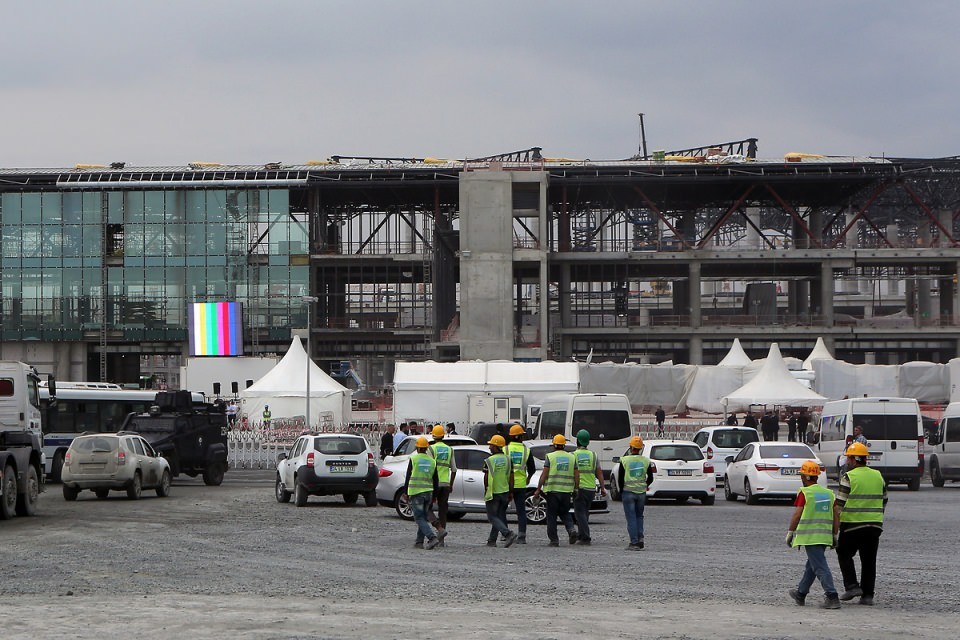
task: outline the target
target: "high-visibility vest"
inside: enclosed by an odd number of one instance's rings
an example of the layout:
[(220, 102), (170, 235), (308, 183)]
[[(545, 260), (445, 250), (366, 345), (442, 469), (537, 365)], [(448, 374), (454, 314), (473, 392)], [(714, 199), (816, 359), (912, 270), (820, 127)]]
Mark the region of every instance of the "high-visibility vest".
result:
[(264, 410), (262, 414), (262, 417), (263, 421), (270, 421), (272, 413), (268, 410)]
[(485, 464), (487, 472), (487, 484), (485, 494), (485, 500), (489, 501), (495, 494), (507, 493), (511, 490), (509, 484), (511, 469), (510, 459), (503, 453), (501, 452), (490, 456), (485, 460)]
[(514, 489), (525, 488), (527, 485), (527, 463), (529, 456), (529, 449), (521, 442), (513, 441), (507, 444), (506, 451), (512, 465), (514, 476)]
[(849, 493), (840, 515), (840, 523), (883, 523), (883, 496), (885, 485), (882, 475), (877, 470), (867, 467), (856, 467), (846, 472), (850, 485)]
[(579, 482), (579, 489), (592, 490), (596, 490), (596, 473), (597, 457), (595, 452), (586, 448), (578, 448), (574, 453), (576, 460), (577, 467), (580, 471)]
[(645, 494), (647, 489), (647, 473), (650, 466), (650, 461), (647, 457), (637, 454), (622, 456), (620, 462), (624, 472), (624, 482), (623, 491), (639, 494)]
[(450, 485), (451, 473), (451, 461), (453, 454), (452, 447), (440, 441), (432, 443), (430, 448), (437, 465), (438, 484), (445, 487)]
[(416, 452), (410, 456), (411, 472), (407, 488), (407, 495), (410, 497), (423, 493), (430, 492), (433, 490), (433, 478), (436, 468), (436, 462), (433, 457), (425, 453)]
[(805, 500), (801, 517), (796, 528), (792, 544), (793, 547), (812, 545), (823, 545), (830, 546), (833, 542), (833, 509), (835, 498), (833, 491), (816, 484), (800, 488)]
[(547, 479), (543, 488), (544, 492), (572, 493), (575, 487), (574, 476), (574, 472), (576, 468), (576, 458), (572, 453), (561, 450), (556, 450), (546, 454), (546, 457), (549, 462), (549, 470)]

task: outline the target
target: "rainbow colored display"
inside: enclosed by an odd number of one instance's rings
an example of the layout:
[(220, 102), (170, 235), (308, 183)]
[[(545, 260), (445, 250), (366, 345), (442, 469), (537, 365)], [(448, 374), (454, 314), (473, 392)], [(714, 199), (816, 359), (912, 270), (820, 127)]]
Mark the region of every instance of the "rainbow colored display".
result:
[(233, 302), (215, 302), (213, 303), (191, 303), (189, 310), (189, 332), (190, 352), (192, 356), (243, 356), (242, 327), (242, 312), (241, 303)]

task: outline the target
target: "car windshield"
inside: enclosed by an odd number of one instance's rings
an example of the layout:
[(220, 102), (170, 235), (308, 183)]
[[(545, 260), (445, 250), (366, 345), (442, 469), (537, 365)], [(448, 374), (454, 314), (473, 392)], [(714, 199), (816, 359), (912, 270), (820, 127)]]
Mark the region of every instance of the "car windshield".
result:
[(703, 459), (703, 454), (699, 448), (694, 445), (667, 444), (653, 446), (649, 456), (651, 459), (668, 461), (673, 460), (693, 461)]
[(365, 442), (363, 438), (357, 437), (345, 436), (341, 437), (316, 438), (314, 441), (314, 450), (324, 455), (355, 455), (363, 453), (365, 449)]
[(811, 449), (804, 445), (795, 444), (791, 445), (786, 444), (780, 445), (766, 444), (759, 447), (759, 455), (761, 459), (790, 458), (796, 458), (811, 459), (815, 457)]
[(112, 452), (117, 450), (119, 441), (117, 438), (95, 437), (87, 438), (75, 438), (71, 446), (74, 451), (83, 452)]
[(759, 440), (756, 430), (750, 429), (739, 429), (735, 430), (719, 430), (713, 433), (713, 443), (720, 448), (734, 448), (739, 449), (751, 442), (755, 442)]

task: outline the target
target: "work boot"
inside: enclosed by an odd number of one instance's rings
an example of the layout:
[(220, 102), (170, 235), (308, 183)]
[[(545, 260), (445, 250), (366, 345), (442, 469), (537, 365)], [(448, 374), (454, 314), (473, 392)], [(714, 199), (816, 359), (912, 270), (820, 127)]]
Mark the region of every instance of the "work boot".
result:
[(839, 599), (836, 595), (831, 596), (825, 596), (824, 600), (820, 608), (829, 609), (841, 609), (841, 603)]
[(873, 596), (864, 595), (859, 599), (859, 604), (869, 606), (874, 606), (874, 601)]
[(424, 547), (425, 549), (430, 550), (434, 549), (440, 542), (440, 540), (436, 535), (428, 540)]
[(446, 529), (442, 527), (437, 527), (436, 532), (436, 537), (442, 542), (445, 537), (446, 537), (447, 533)]
[(417, 542), (414, 544), (414, 548), (423, 549), (424, 547), (424, 543), (422, 542)]
[(526, 536), (524, 535), (518, 535), (518, 537), (516, 543), (525, 545), (526, 543)]
[(863, 595), (862, 589), (858, 586), (846, 590), (839, 594), (839, 599), (843, 601), (848, 601), (856, 597)]
[(518, 536), (515, 532), (510, 532), (505, 540), (504, 547), (507, 548), (511, 546), (517, 541)]
[(804, 606), (806, 594), (802, 594), (796, 589), (791, 589), (787, 591), (791, 598), (797, 606)]
[(498, 545), (497, 544), (496, 540), (488, 540), (486, 544), (487, 547), (495, 547)]
[(638, 551), (642, 549), (642, 546), (638, 543), (630, 543), (626, 548), (627, 551)]
[(577, 543), (578, 539), (578, 535), (575, 530), (574, 532), (569, 532), (568, 539), (569, 537), (569, 544), (573, 545)]
[(578, 544), (581, 545), (591, 545), (591, 540), (589, 539), (585, 539), (583, 540), (578, 540)]
[(551, 540), (548, 544), (548, 546), (553, 547), (557, 547), (559, 546), (559, 542), (555, 540)]

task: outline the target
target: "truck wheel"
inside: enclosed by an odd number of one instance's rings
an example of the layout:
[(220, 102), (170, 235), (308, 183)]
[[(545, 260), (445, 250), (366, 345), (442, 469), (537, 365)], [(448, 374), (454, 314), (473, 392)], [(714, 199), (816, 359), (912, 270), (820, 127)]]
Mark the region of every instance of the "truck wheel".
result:
[(171, 481), (171, 477), (168, 470), (164, 470), (159, 484), (156, 489), (156, 493), (158, 497), (167, 497), (170, 495)]
[(142, 489), (142, 479), (140, 473), (136, 472), (130, 485), (127, 489), (127, 497), (132, 500), (136, 500), (141, 497)]
[(921, 479), (920, 477), (916, 477), (910, 479), (907, 484), (908, 490), (911, 491), (918, 491), (920, 487)]
[(80, 491), (78, 488), (69, 486), (64, 484), (62, 488), (63, 497), (67, 501), (76, 501)]
[(378, 502), (376, 495), (376, 490), (368, 491), (363, 493), (364, 497), (365, 506), (370, 507), (377, 506)]
[(54, 455), (52, 462), (50, 478), (51, 482), (56, 483), (61, 482), (62, 470), (64, 463), (64, 453), (61, 451), (57, 451)]
[(285, 490), (283, 486), (279, 472), (278, 472), (276, 477), (275, 492), (276, 498), (279, 503), (288, 503), (291, 498), (291, 492)]
[(39, 477), (35, 467), (31, 465), (28, 470), (25, 491), (18, 496), (16, 511), (17, 515), (24, 516), (31, 516), (35, 515), (40, 491)]
[(942, 474), (938, 461), (935, 459), (931, 462), (930, 469), (930, 473), (932, 485), (935, 487), (943, 487), (945, 484), (945, 479)]
[(12, 465), (6, 465), (3, 471), (2, 478), (2, 495), (0, 495), (0, 520), (12, 519), (16, 513), (17, 495), (17, 480)]
[(348, 505), (354, 505), (358, 500), (358, 492), (345, 492), (343, 495), (344, 502)]
[(220, 486), (223, 481), (226, 468), (225, 463), (213, 463), (203, 471), (203, 480), (206, 485), (211, 486)]

